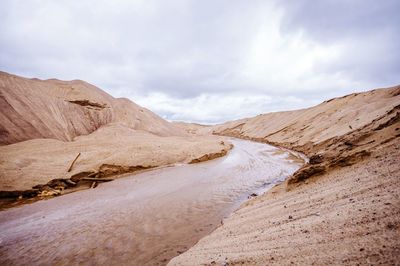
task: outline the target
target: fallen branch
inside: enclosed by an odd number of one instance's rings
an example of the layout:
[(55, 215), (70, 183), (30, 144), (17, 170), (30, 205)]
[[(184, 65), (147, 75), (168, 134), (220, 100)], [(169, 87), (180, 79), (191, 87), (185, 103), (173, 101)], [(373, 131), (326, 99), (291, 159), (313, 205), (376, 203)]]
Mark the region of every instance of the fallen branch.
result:
[(72, 186), (76, 186), (76, 182), (73, 181), (68, 179), (63, 180), (66, 182), (64, 183), (68, 183), (67, 184)]
[(90, 177), (95, 177), (99, 174), (96, 172), (94, 172), (90, 174), (86, 177), (92, 178)]
[(80, 151), (78, 154), (72, 162), (67, 172), (70, 172), (71, 171), (74, 164), (78, 158), (81, 154)]
[(83, 178), (80, 180), (86, 181), (101, 182), (107, 182), (115, 180), (111, 178), (92, 178), (86, 177), (88, 178)]

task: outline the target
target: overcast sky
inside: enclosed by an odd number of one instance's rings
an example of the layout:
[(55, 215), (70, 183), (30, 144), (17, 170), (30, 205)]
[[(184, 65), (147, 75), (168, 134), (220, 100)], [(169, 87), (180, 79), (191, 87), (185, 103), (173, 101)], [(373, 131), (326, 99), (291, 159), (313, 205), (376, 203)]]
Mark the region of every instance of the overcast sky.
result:
[(0, 0), (0, 70), (28, 77), (70, 79), (82, 79), (99, 87), (116, 97), (126, 97), (150, 109), (166, 119), (205, 123), (215, 123), (274, 111), (294, 109), (311, 106), (329, 98), (357, 91), (400, 84), (400, 0), (294, 0), (290, 1), (244, 0), (116, 0), (111, 1), (89, 0), (64, 1)]

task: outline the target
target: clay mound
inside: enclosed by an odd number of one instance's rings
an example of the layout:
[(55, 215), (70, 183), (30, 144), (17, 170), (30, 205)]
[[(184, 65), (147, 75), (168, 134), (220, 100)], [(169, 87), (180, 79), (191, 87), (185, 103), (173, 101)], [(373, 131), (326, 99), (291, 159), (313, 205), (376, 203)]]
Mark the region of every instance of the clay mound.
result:
[[(326, 101), (316, 106), (305, 109), (293, 111), (269, 113), (250, 118), (238, 120), (215, 126), (211, 129), (214, 134), (232, 136), (252, 139), (265, 142), (274, 143), (291, 148), (295, 148), (308, 146), (312, 146), (337, 136), (341, 136), (353, 131), (357, 130), (369, 124), (374, 120), (384, 116), (400, 104), (400, 86), (390, 88), (374, 90), (362, 93), (356, 93)], [(303, 147), (302, 152), (308, 152)]]
[(40, 138), (51, 138), (66, 141), (70, 141), (79, 136), (89, 134), (104, 125), (111, 123), (121, 123), (133, 129), (142, 130), (161, 136), (181, 136), (186, 134), (184, 130), (162, 119), (147, 109), (143, 108), (127, 99), (116, 99), (98, 88), (86, 82), (78, 80), (71, 81), (28, 79), (9, 74), (4, 72), (0, 72), (0, 145), (10, 144), (26, 140)]

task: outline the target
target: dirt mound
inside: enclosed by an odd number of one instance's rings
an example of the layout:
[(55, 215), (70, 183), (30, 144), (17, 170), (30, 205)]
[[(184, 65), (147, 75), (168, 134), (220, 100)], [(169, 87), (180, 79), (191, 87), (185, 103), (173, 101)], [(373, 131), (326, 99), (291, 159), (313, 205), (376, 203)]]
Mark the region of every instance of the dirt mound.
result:
[(31, 139), (42, 138), (49, 138), (67, 141), (72, 141), (76, 136), (86, 135), (109, 123), (121, 123), (133, 129), (142, 130), (161, 136), (182, 136), (187, 133), (180, 128), (164, 120), (145, 108), (141, 107), (127, 99), (116, 99), (98, 88), (86, 82), (78, 80), (71, 81), (28, 79), (5, 73), (0, 71), (0, 145), (9, 144)]
[[(17, 143), (0, 147), (1, 158), (0, 163), (0, 190), (8, 191), (15, 190), (27, 190), (38, 184), (45, 184), (54, 179), (64, 179), (90, 177), (98, 178), (107, 177), (154, 167), (178, 163), (186, 163), (210, 154), (226, 153), (230, 148), (230, 143), (221, 143), (220, 137), (208, 136), (201, 136), (181, 137), (177, 136), (163, 137), (148, 133), (149, 132), (135, 130), (120, 124), (109, 124), (88, 135), (77, 137), (74, 141), (68, 142), (51, 139), (36, 139)], [(70, 171), (71, 164), (79, 153), (80, 155)]]
[(288, 265), (292, 264), (311, 265), (396, 264), (399, 260), (399, 244), (400, 238), (397, 229), (399, 224), (400, 202), (399, 178), (400, 174), (400, 86), (394, 88), (374, 90), (366, 93), (354, 94), (330, 100), (311, 108), (296, 111), (273, 113), (226, 123), (212, 128), (214, 134), (233, 136), (277, 145), (303, 152), (309, 157), (309, 162), (281, 184), (264, 194), (253, 199), (223, 222), (221, 227), (200, 241), (188, 251), (170, 261), (169, 265), (273, 265)]
[(351, 94), (346, 96), (332, 99), (310, 108), (294, 111), (270, 113), (230, 122), (212, 127), (212, 133), (220, 135), (233, 136), (241, 138), (246, 138), (274, 144), (301, 151), (311, 156), (316, 152), (314, 146), (360, 129), (378, 119), (378, 120), (392, 112), (396, 112), (398, 106), (400, 102), (400, 86), (390, 88), (373, 90), (368, 92)]

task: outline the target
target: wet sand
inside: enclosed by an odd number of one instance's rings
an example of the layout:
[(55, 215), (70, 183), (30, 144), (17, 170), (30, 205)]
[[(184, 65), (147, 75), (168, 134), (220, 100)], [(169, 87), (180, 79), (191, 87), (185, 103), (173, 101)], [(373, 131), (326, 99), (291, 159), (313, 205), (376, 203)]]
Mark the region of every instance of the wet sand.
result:
[(107, 184), (101, 184), (97, 189), (82, 191), (0, 212), (0, 263), (10, 265), (89, 264), (119, 265), (123, 264), (138, 265), (164, 265), (172, 258), (185, 251), (220, 225), (222, 220), (229, 215), (254, 192), (265, 190), (275, 184), (283, 181), (301, 166), (301, 161), (288, 151), (276, 152), (280, 150), (269, 145), (240, 140), (231, 140), (235, 147), (227, 156), (212, 161), (191, 165), (179, 165), (147, 172), (123, 178)]

